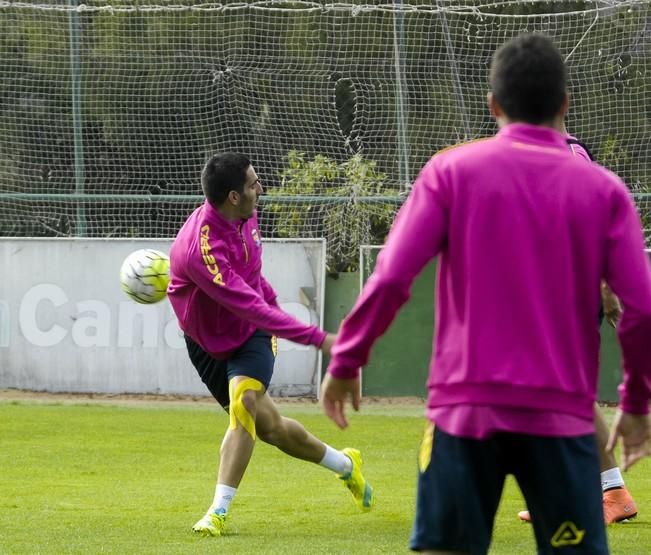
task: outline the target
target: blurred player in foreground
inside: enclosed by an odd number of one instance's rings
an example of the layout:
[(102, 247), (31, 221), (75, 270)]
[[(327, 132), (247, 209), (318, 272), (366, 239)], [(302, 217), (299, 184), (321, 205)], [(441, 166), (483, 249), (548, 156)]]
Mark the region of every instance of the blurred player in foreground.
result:
[(276, 336), (319, 348), (327, 355), (334, 340), (334, 336), (297, 320), (279, 308), (274, 290), (261, 274), (262, 249), (255, 208), (263, 187), (249, 160), (241, 154), (225, 153), (212, 156), (205, 165), (201, 178), (206, 201), (185, 222), (170, 249), (171, 279), (168, 296), (185, 334), (188, 353), (203, 382), (218, 402), (230, 414), (230, 423), (221, 446), (217, 484), (213, 502), (205, 515), (194, 525), (193, 530), (203, 535), (224, 535), (228, 510), (251, 457), (257, 437), (294, 457), (319, 464), (337, 473), (351, 492), (357, 505), (365, 511), (373, 504), (373, 492), (361, 473), (362, 460), (359, 451), (349, 448), (339, 451), (325, 444), (311, 434), (297, 421), (281, 416), (267, 392), (272, 375), (276, 351)]
[(587, 164), (570, 153), (563, 130), (569, 99), (566, 89), (566, 69), (558, 51), (547, 37), (525, 34), (504, 45), (494, 54), (490, 74), (489, 107), (500, 129), (496, 136), (442, 151), (425, 165), (393, 226), (377, 264), (353, 310), (342, 324), (321, 393), (325, 412), (341, 427), (347, 426), (344, 409), (349, 396), (356, 409), (360, 407), (359, 368), (367, 362), (372, 344), (387, 328), (408, 296), (413, 280), (430, 259), (440, 254), (436, 316), (436, 335), (428, 384), (427, 429), (420, 450), (417, 508), (410, 548), (428, 553), (487, 554), (494, 521), (506, 474), (514, 474), (530, 510), (539, 554), (564, 553), (599, 555), (608, 553), (600, 489), (593, 410), (598, 380), (599, 333), (594, 321), (599, 310), (601, 281), (606, 280), (625, 307), (617, 330), (623, 353), (624, 382), (620, 389), (621, 400), (608, 448), (623, 438), (623, 470), (651, 452), (651, 421), (648, 415), (651, 390), (651, 267), (645, 254), (641, 223), (625, 185), (613, 174), (595, 164)]
[[(611, 524), (632, 519), (639, 513), (635, 502), (625, 486), (625, 482), (620, 469), (613, 453), (607, 450), (609, 435), (609, 429), (598, 405), (595, 402), (595, 421), (597, 445), (599, 454), (603, 500), (604, 519), (606, 524)], [(604, 317), (611, 326), (616, 327), (621, 317), (622, 308), (618, 298), (614, 295), (606, 283), (602, 282), (601, 286), (602, 308), (599, 315), (598, 323), (600, 328)], [(570, 135), (565, 128), (563, 131), (567, 136), (566, 140), (573, 154), (588, 161), (595, 160), (588, 148), (581, 141)], [(527, 522), (531, 522), (531, 516), (528, 510), (518, 512), (519, 519)]]

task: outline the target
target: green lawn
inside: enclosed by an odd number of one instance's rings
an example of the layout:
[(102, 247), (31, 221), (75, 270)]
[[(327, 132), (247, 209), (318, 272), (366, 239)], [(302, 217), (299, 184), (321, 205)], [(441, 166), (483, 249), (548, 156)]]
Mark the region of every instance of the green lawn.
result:
[[(217, 553), (240, 554), (275, 553), (291, 555), (330, 553), (405, 553), (413, 515), (416, 472), (416, 455), (424, 423), (419, 406), (387, 405), (363, 406), (361, 415), (352, 415), (350, 429), (342, 433), (321, 415), (317, 405), (283, 405), (282, 412), (301, 421), (318, 436), (336, 447), (359, 446), (366, 460), (366, 474), (377, 490), (377, 505), (370, 514), (359, 514), (341, 483), (322, 467), (294, 460), (261, 443), (256, 448), (252, 462), (231, 510), (230, 527), (237, 533), (223, 538), (200, 538), (191, 534), (190, 527), (202, 514), (212, 499), (218, 447), (228, 419), (213, 404), (56, 402), (10, 401), (0, 401), (0, 553), (111, 553), (120, 554)], [(651, 553), (651, 463), (646, 459), (629, 473), (626, 479), (642, 513), (634, 522), (609, 527), (612, 554), (641, 555)], [(525, 506), (516, 487), (509, 481), (497, 518), (492, 555), (535, 553), (531, 527), (518, 521), (515, 514)]]

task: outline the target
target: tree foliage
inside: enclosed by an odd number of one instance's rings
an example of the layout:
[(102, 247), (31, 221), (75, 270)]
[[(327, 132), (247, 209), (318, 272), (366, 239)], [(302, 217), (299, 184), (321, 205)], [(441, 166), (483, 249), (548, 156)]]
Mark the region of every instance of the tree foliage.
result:
[[(173, 236), (196, 201), (173, 202), (172, 195), (200, 195), (199, 174), (204, 160), (216, 151), (241, 150), (251, 157), (271, 196), (261, 209), (264, 236), (310, 233), (330, 238), (333, 268), (349, 267), (358, 241), (381, 242), (395, 211), (395, 202), (369, 203), (367, 196), (395, 197), (415, 175), (430, 156), (444, 146), (495, 132), (485, 104), (489, 58), (498, 45), (523, 30), (545, 32), (555, 38), (567, 60), (573, 104), (568, 124), (571, 131), (589, 145), (599, 161), (622, 176), (636, 195), (651, 192), (651, 51), (648, 26), (651, 19), (651, 2), (552, 1), (504, 2), (439, 0), (430, 8), (417, 1), (404, 1), (402, 10), (384, 2), (354, 1), (349, 4), (282, 2), (195, 4), (187, 0), (162, 1), (155, 8), (140, 0), (91, 0), (72, 13), (66, 0), (51, 0), (49, 6), (5, 3), (0, 14), (0, 235), (78, 235), (82, 218), (87, 236)], [(142, 201), (47, 200), (42, 195), (82, 193), (89, 195), (142, 194)], [(311, 194), (349, 198), (348, 202), (278, 203), (278, 197)], [(71, 51), (71, 16), (78, 17), (80, 51)], [(643, 217), (648, 219), (650, 202), (639, 196)], [(74, 54), (78, 55), (80, 82), (74, 83)], [(74, 110), (74, 90), (80, 90), (79, 111)], [(15, 193), (36, 195), (31, 199), (7, 196)], [(82, 143), (75, 146), (75, 130), (81, 133)]]
[[(348, 271), (357, 268), (359, 261), (359, 245), (380, 243), (391, 226), (397, 205), (398, 191), (386, 186), (386, 174), (377, 170), (375, 161), (366, 161), (359, 153), (339, 164), (324, 155), (316, 155), (311, 161), (302, 153), (293, 150), (288, 153), (288, 165), (281, 173), (281, 187), (271, 190), (271, 199), (266, 205), (266, 210), (276, 217), (274, 228), (279, 237), (325, 237), (328, 242), (326, 266), (330, 272)], [(307, 197), (311, 200), (301, 201), (299, 197)], [(274, 199), (283, 198), (282, 204)], [(314, 201), (314, 196), (322, 200)], [(292, 197), (299, 199), (293, 202)]]

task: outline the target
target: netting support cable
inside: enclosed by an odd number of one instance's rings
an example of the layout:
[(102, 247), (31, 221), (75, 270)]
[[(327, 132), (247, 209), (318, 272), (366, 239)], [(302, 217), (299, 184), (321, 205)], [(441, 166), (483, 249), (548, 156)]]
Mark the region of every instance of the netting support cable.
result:
[(599, 18), (599, 4), (597, 1), (595, 12), (595, 18), (572, 49), (565, 58), (565, 63), (567, 63), (570, 58), (581, 44), (596, 24)]
[[(0, 202), (9, 201), (42, 202), (89, 203), (93, 202), (118, 204), (123, 203), (174, 203), (179, 202), (201, 204), (206, 199), (202, 195), (190, 194), (145, 195), (137, 194), (88, 194), (66, 193), (30, 193), (11, 192), (7, 193), (0, 193)], [(272, 204), (289, 204), (306, 203), (329, 204), (350, 203), (350, 196), (291, 195), (265, 195), (258, 198), (259, 205)], [(388, 195), (360, 196), (354, 200), (361, 204), (383, 204), (387, 203), (396, 204), (402, 204), (408, 197), (404, 194)], [(651, 192), (635, 192), (630, 194), (635, 201), (651, 201)]]
[(405, 58), (404, 45), (404, 11), (402, 8), (402, 0), (398, 0), (397, 8), (394, 12), (393, 19), (394, 64), (396, 77), (396, 108), (398, 139), (399, 163), (399, 185), (401, 191), (408, 191), (411, 187), (411, 181), (409, 173), (409, 147), (407, 139), (407, 132), (405, 100), (406, 88), (404, 77)]
[[(82, 124), (82, 85), (80, 52), (81, 46), (80, 41), (81, 27), (78, 9), (78, 0), (69, 0), (69, 4), (72, 9), (69, 12), (70, 56), (71, 92), (74, 145), (74, 161), (75, 193), (80, 196), (85, 190), (85, 169)], [(84, 205), (80, 203), (77, 207), (76, 214), (77, 236), (83, 237), (86, 233), (86, 218)]]
[(441, 21), (446, 48), (446, 52), (452, 68), (451, 74), (453, 87), (457, 101), (463, 125), (464, 136), (458, 139), (465, 141), (472, 138), (470, 123), (468, 121), (466, 104), (460, 79), (460, 74), (451, 37), (446, 13), (448, 11), (441, 5), (441, 1), (437, 0), (437, 5), (440, 9), (441, 17)]
[[(180, 202), (200, 204), (204, 201), (204, 197), (200, 195), (189, 195), (179, 194), (171, 195), (109, 194), (92, 194), (58, 193), (45, 194), (21, 193), (0, 193), (0, 201), (57, 202), (65, 202), (90, 203), (95, 202), (112, 204), (127, 203), (171, 203)], [(330, 196), (326, 197), (318, 195), (288, 195), (278, 196), (267, 195), (259, 197), (258, 201), (261, 205), (268, 204), (287, 204), (306, 203), (331, 204), (350, 203), (350, 196)], [(400, 204), (405, 201), (406, 195), (376, 195), (374, 196), (361, 196), (354, 199), (361, 204), (387, 203)]]

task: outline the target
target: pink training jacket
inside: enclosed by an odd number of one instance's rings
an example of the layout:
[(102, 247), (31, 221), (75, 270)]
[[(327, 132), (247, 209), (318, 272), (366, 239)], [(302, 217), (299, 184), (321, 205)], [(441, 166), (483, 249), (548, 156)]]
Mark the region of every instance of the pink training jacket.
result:
[(328, 371), (337, 378), (354, 378), (368, 359), (373, 342), (388, 328), (401, 305), (407, 301), (412, 282), (428, 261), (440, 254), (436, 315), (436, 330), (429, 380), (428, 414), (457, 405), (500, 407), (566, 414), (592, 421), (598, 376), (600, 281), (605, 279), (625, 307), (618, 331), (623, 354), (624, 383), (620, 386), (621, 408), (630, 413), (647, 414), (651, 397), (651, 266), (646, 256), (639, 218), (625, 185), (615, 175), (596, 164), (588, 164), (570, 151), (563, 135), (551, 129), (525, 124), (510, 124), (495, 136), (443, 151), (426, 164), (397, 217), (374, 271), (353, 309), (341, 326)]
[(171, 273), (168, 295), (181, 329), (211, 355), (217, 358), (226, 358), (239, 347), (258, 329), (301, 344), (320, 346), (327, 335), (316, 326), (306, 325), (283, 311), (277, 305), (275, 292), (261, 274), (262, 248), (256, 213), (249, 220), (229, 221), (207, 202), (195, 210), (181, 228), (170, 249)]
[[(569, 143), (568, 145), (572, 153), (576, 156), (584, 159), (584, 160), (592, 162), (592, 158), (591, 157), (586, 150), (581, 144), (575, 143)], [(567, 134), (566, 139), (577, 141), (576, 137)]]

